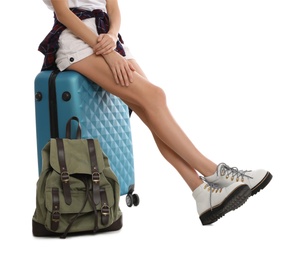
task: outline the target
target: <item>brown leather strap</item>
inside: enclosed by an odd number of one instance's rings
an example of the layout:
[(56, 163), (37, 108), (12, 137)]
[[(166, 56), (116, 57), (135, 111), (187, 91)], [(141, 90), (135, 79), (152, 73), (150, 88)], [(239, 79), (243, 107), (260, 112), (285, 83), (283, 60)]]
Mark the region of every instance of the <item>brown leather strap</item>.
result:
[(51, 224), (51, 230), (55, 231), (57, 230), (59, 226), (60, 215), (59, 208), (60, 210), (59, 195), (59, 189), (57, 188), (52, 188), (52, 207)]
[(87, 139), (88, 147), (90, 158), (91, 169), (92, 175), (92, 182), (93, 188), (92, 186), (93, 196), (93, 200), (96, 206), (97, 205), (101, 202), (100, 195), (100, 188), (99, 184), (100, 180), (100, 174), (98, 169), (96, 153), (95, 148), (94, 140), (92, 139)]
[(78, 124), (76, 136), (76, 139), (81, 139), (81, 126), (78, 118), (74, 116), (72, 117), (68, 120), (68, 121), (66, 125), (66, 137), (67, 139), (71, 139), (71, 124), (72, 120), (77, 121)]
[(65, 159), (65, 152), (64, 147), (63, 140), (58, 138), (57, 140), (56, 138), (57, 146), (58, 157), (60, 168), (61, 179), (63, 191), (65, 201), (67, 205), (70, 205), (72, 202), (70, 187), (69, 178), (69, 173), (68, 173), (66, 164)]
[(100, 189), (100, 194), (102, 203), (101, 212), (101, 221), (103, 225), (107, 225), (109, 223), (109, 219), (110, 209), (108, 203), (107, 196), (105, 190), (106, 189)]
[(93, 139), (87, 139), (89, 152), (90, 156), (91, 166), (92, 175), (93, 191), (93, 200), (95, 204), (96, 205), (100, 203), (100, 200), (102, 204), (101, 211), (101, 221), (103, 225), (107, 225), (109, 222), (109, 216), (110, 210), (108, 204), (107, 196), (105, 190), (105, 189), (99, 187), (100, 175), (103, 173), (99, 173), (97, 162), (97, 158), (95, 148), (95, 144)]

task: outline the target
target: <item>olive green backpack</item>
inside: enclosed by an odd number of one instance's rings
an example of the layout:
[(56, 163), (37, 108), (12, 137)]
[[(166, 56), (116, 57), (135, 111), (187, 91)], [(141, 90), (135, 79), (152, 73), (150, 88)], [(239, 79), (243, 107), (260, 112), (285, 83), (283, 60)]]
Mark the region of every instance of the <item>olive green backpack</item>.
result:
[[(42, 170), (37, 183), (36, 198), (36, 207), (32, 221), (33, 236), (59, 236), (64, 239), (68, 234), (80, 234), (90, 232), (101, 232), (118, 230), (122, 228), (122, 213), (119, 207), (120, 190), (118, 180), (110, 167), (107, 156), (103, 152), (97, 139), (80, 139), (81, 131), (79, 122), (77, 118), (73, 117), (68, 121), (66, 131), (66, 138), (62, 139), (51, 139), (45, 146), (42, 151)], [(72, 120), (78, 121), (77, 135), (77, 139), (70, 139), (71, 133), (70, 129)]]

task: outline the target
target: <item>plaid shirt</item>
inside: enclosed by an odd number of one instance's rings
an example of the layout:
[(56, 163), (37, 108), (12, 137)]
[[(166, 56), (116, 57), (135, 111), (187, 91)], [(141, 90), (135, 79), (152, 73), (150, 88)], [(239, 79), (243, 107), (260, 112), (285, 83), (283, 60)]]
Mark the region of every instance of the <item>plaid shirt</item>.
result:
[[(54, 12), (54, 26), (50, 32), (40, 44), (38, 50), (45, 55), (42, 70), (52, 70), (57, 69), (56, 62), (55, 64), (56, 53), (59, 47), (58, 40), (62, 31), (66, 29), (66, 27), (58, 21), (56, 16)], [(109, 29), (110, 24), (108, 14), (98, 9), (93, 11), (81, 10), (77, 8), (71, 8), (70, 10), (82, 20), (89, 18), (95, 17), (95, 20), (98, 34), (107, 33)], [(125, 56), (125, 52), (121, 44), (123, 41), (120, 35), (118, 35), (119, 40), (117, 42), (117, 46), (115, 50), (123, 56)]]

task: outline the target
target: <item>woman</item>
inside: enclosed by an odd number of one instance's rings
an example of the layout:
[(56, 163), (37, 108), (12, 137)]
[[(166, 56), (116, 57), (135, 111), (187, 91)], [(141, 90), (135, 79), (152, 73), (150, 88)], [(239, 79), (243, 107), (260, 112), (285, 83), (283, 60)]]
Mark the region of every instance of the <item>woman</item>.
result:
[(230, 211), (240, 207), (249, 197), (265, 187), (273, 176), (265, 170), (243, 171), (230, 167), (223, 163), (217, 165), (206, 157), (196, 148), (173, 118), (167, 106), (165, 94), (162, 89), (148, 81), (142, 70), (132, 56), (128, 48), (124, 45), (119, 32), (121, 20), (118, 0), (43, 0), (48, 7), (55, 12), (55, 24), (53, 30), (40, 45), (39, 50), (45, 54), (43, 69), (52, 69), (57, 67), (61, 70), (74, 70), (84, 75), (109, 92), (121, 98), (140, 118), (149, 128), (160, 151), (167, 161), (173, 165), (190, 188), (196, 201), (198, 215), (203, 225), (211, 224)]

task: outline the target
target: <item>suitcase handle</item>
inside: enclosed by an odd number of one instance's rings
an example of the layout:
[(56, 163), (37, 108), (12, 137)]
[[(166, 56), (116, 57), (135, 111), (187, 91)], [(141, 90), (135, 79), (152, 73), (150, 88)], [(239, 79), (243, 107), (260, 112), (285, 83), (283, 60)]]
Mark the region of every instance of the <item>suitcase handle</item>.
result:
[(81, 126), (79, 120), (76, 116), (72, 116), (74, 117), (71, 117), (68, 121), (66, 125), (66, 138), (71, 139), (71, 124), (72, 120), (76, 121), (78, 124), (77, 128), (76, 139), (81, 139)]

